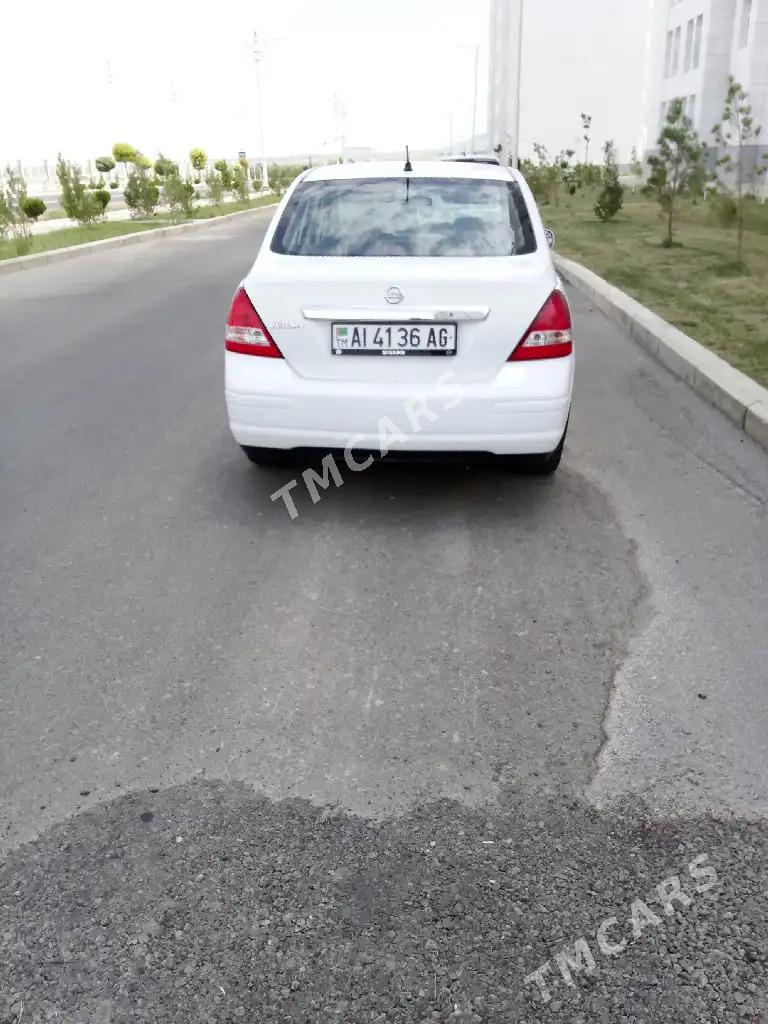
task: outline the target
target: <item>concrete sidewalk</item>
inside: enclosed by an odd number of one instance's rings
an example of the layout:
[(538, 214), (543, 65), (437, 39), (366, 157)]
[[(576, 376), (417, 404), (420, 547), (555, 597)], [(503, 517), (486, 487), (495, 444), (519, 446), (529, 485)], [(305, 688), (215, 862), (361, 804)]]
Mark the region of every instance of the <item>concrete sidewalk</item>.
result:
[[(40, 235), (67, 228), (78, 227), (78, 222), (68, 218), (53, 218), (55, 219), (41, 220), (31, 226), (31, 233), (34, 235)], [(120, 221), (130, 219), (132, 211), (127, 207), (106, 212), (104, 219), (108, 221)]]

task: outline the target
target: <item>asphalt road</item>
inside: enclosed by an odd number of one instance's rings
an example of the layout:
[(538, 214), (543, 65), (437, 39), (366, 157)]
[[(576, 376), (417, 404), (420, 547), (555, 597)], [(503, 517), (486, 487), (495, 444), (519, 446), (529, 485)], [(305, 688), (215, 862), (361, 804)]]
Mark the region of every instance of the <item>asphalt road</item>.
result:
[[(268, 496), (292, 474), (250, 466), (227, 433), (222, 394), (222, 322), (231, 293), (254, 255), (268, 213), (0, 278), (0, 628), (0, 825), (5, 861), (0, 871), (0, 1021), (526, 1021), (768, 1021), (767, 684), (768, 458), (575, 295), (579, 374), (569, 445), (557, 478), (538, 481), (491, 468), (375, 466), (313, 504), (304, 498), (295, 522)], [(594, 934), (605, 917), (629, 918), (631, 904), (673, 873), (686, 880), (689, 903), (651, 923), (613, 960), (599, 954)], [(584, 934), (598, 957), (595, 970), (568, 987), (553, 957)], [(703, 853), (717, 869), (718, 883), (699, 894), (687, 865)], [(524, 978), (550, 959), (551, 1001)]]

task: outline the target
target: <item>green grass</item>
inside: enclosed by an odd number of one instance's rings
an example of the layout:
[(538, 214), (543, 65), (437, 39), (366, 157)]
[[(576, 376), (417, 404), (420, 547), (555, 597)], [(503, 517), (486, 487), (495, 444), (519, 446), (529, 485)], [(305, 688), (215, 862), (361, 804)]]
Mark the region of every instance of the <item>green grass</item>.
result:
[[(149, 219), (130, 221), (106, 221), (97, 223), (89, 227), (69, 227), (32, 237), (33, 245), (29, 254), (35, 254), (95, 241), (144, 231), (177, 223), (183, 223), (183, 219), (174, 221), (166, 214), (161, 214)], [(198, 207), (194, 220), (202, 220), (275, 203), (275, 197), (269, 196), (241, 202), (224, 203), (219, 206), (209, 205)], [(18, 256), (13, 240), (0, 241), (0, 261)]]
[(557, 233), (556, 251), (585, 265), (650, 308), (760, 383), (768, 385), (768, 301), (765, 290), (768, 279), (768, 206), (750, 202), (745, 234), (743, 267), (736, 263), (736, 230), (720, 228), (710, 204), (682, 204), (675, 236), (676, 247), (664, 249), (665, 223), (657, 203), (644, 197), (627, 195), (623, 211), (615, 221), (604, 225), (593, 216), (595, 196), (581, 194), (555, 205), (541, 206), (543, 221)]
[[(99, 240), (142, 231), (169, 224), (167, 218), (158, 217), (151, 220), (133, 221), (118, 221), (98, 223), (90, 227), (69, 227), (32, 237), (33, 245), (28, 254), (31, 255)], [(13, 239), (0, 242), (0, 261), (18, 256)]]

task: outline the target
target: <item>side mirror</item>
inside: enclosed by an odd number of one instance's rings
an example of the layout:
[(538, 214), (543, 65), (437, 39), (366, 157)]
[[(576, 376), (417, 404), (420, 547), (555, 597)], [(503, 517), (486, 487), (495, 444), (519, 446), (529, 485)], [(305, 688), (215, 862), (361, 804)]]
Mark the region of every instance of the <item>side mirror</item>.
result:
[(554, 248), (556, 238), (555, 234), (553, 230), (549, 228), (545, 228), (544, 232), (547, 243), (550, 248)]

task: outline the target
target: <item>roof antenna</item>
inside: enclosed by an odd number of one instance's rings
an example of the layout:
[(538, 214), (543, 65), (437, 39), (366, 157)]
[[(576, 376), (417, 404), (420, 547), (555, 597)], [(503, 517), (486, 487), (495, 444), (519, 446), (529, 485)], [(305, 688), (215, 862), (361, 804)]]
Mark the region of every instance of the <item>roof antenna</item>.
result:
[(404, 168), (404, 172), (412, 172), (413, 170), (409, 154), (409, 147), (406, 143), (406, 159)]

